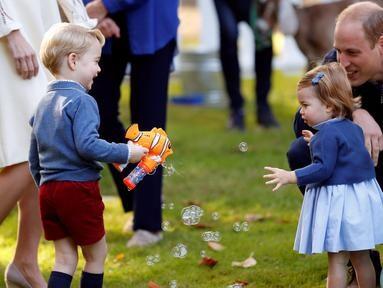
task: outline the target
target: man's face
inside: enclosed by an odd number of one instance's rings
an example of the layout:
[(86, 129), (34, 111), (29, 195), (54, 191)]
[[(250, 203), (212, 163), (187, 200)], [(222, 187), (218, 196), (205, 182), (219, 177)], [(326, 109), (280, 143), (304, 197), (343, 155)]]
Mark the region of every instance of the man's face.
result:
[(344, 21), (337, 24), (334, 34), (334, 46), (337, 51), (337, 59), (346, 70), (348, 78), (352, 86), (356, 87), (361, 85), (370, 80), (382, 80), (383, 67), (382, 62), (383, 57), (381, 49), (378, 44), (371, 48), (371, 43), (366, 38), (361, 23), (354, 21)]

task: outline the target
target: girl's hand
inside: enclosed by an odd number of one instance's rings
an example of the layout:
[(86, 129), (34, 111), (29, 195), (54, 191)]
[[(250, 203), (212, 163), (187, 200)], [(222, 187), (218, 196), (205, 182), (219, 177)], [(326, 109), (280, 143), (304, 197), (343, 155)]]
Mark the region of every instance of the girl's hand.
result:
[(8, 42), (8, 46), (11, 52), (11, 54), (15, 62), (16, 70), (18, 75), (20, 75), (24, 79), (30, 79), (38, 74), (39, 67), (35, 52), (33, 49), (23, 36), (19, 30), (14, 30), (6, 36)]
[(302, 135), (304, 140), (308, 143), (310, 143), (311, 139), (314, 135), (310, 130), (302, 130)]
[(297, 179), (294, 171), (289, 171), (282, 169), (271, 167), (264, 167), (264, 169), (269, 171), (273, 173), (271, 174), (267, 174), (263, 176), (263, 178), (270, 179), (272, 180), (267, 181), (265, 184), (269, 185), (276, 184), (272, 191), (276, 191), (277, 190), (284, 185), (288, 184), (297, 183)]

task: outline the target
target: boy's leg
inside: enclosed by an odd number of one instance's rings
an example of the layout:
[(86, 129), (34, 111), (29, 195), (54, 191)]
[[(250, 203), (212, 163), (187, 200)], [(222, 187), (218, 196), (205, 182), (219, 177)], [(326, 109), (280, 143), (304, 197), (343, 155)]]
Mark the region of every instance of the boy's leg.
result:
[(356, 251), (350, 252), (350, 259), (355, 271), (359, 287), (364, 288), (372, 288), (376, 287), (376, 280), (374, 267), (371, 260), (369, 250), (363, 250), (361, 251)]
[(103, 236), (101, 240), (91, 245), (81, 246), (82, 252), (85, 259), (85, 265), (84, 270), (82, 274), (81, 281), (81, 288), (85, 288), (90, 287), (95, 288), (102, 287), (103, 279), (104, 263), (106, 258), (107, 252), (107, 246), (105, 236)]
[(78, 260), (77, 246), (71, 238), (67, 237), (59, 240), (54, 241), (55, 249), (55, 264), (52, 272), (49, 279), (48, 284), (48, 288), (69, 288), (72, 280), (72, 276), (75, 272)]
[(328, 269), (327, 288), (345, 288), (347, 285), (347, 279), (346, 266), (349, 259), (349, 252), (341, 252), (337, 253), (328, 253)]

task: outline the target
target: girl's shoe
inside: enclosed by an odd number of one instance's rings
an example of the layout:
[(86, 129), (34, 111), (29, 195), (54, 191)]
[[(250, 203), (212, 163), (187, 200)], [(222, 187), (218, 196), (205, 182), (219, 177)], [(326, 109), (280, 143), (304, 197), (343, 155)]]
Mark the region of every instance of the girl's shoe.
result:
[(32, 284), (31, 286), (28, 281), (27, 281), (14, 263), (10, 263), (7, 267), (5, 271), (5, 278), (6, 287), (9, 288), (32, 288)]

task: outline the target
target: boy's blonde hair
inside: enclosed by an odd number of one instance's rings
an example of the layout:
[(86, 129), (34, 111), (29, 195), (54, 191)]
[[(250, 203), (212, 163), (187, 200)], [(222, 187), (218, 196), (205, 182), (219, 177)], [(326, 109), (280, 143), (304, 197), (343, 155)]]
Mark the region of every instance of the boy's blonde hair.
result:
[(298, 90), (309, 87), (313, 87), (316, 92), (316, 97), (325, 105), (331, 108), (335, 117), (343, 117), (351, 119), (353, 110), (352, 89), (345, 70), (338, 62), (333, 62), (316, 67), (305, 74), (302, 79), (298, 82), (297, 89)]
[(58, 74), (60, 68), (65, 57), (72, 53), (80, 55), (84, 54), (92, 44), (92, 40), (97, 39), (101, 46), (105, 44), (105, 39), (100, 30), (96, 29), (89, 29), (75, 24), (65, 23), (59, 23), (52, 26), (45, 34), (40, 47), (40, 56), (43, 63), (48, 70), (54, 75)]

